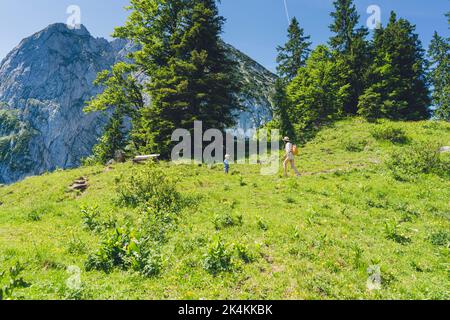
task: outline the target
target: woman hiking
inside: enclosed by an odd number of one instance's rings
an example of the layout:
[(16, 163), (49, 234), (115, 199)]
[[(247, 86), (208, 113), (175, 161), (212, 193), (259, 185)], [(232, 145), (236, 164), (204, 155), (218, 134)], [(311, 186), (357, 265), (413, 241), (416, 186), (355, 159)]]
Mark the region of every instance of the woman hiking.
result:
[(289, 137), (284, 137), (283, 140), (285, 143), (285, 154), (286, 152), (284, 163), (284, 176), (287, 177), (287, 168), (289, 163), (290, 163), (291, 167), (294, 171), (297, 177), (301, 176), (295, 165), (294, 146), (291, 142)]

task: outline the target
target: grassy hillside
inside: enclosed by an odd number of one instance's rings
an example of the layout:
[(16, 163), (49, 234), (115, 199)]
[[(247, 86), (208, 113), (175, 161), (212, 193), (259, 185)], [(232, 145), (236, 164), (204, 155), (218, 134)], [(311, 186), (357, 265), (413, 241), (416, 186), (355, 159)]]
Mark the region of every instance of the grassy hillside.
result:
[[(161, 182), (155, 191), (179, 195), (170, 189), (174, 180), (184, 206), (161, 211), (159, 218), (148, 218), (158, 212), (153, 201), (166, 201), (157, 195), (143, 205), (141, 199), (127, 199), (128, 190), (140, 183), (147, 172), (159, 172), (157, 168), (127, 164), (105, 167), (88, 167), (29, 178), (17, 184), (0, 187), (0, 270), (7, 271), (19, 261), (24, 267), (21, 276), (29, 285), (14, 292), (14, 299), (287, 299), (449, 299), (448, 283), (450, 196), (447, 154), (433, 153), (439, 146), (450, 145), (450, 124), (428, 122), (370, 124), (358, 119), (342, 121), (321, 131), (314, 140), (304, 147), (297, 162), (304, 175), (300, 178), (276, 176), (261, 176), (257, 165), (234, 165), (230, 176), (224, 176), (221, 167), (157, 165), (168, 174), (168, 179), (156, 178)], [(104, 256), (109, 246), (124, 251), (125, 258), (105, 272), (92, 259), (101, 247)], [(145, 236), (152, 241), (143, 269), (135, 265), (135, 258), (142, 252), (129, 244), (141, 241)], [(382, 285), (381, 290), (367, 290), (369, 266), (380, 266)], [(89, 187), (84, 193), (69, 191), (68, 187), (79, 177), (88, 178)], [(74, 290), (66, 281), (76, 273), (71, 265), (81, 268), (81, 288)], [(114, 247), (115, 226), (120, 227), (122, 239), (130, 239), (126, 248), (120, 243)], [(4, 274), (1, 284), (8, 282), (8, 273)], [(144, 198), (150, 194), (135, 192)]]

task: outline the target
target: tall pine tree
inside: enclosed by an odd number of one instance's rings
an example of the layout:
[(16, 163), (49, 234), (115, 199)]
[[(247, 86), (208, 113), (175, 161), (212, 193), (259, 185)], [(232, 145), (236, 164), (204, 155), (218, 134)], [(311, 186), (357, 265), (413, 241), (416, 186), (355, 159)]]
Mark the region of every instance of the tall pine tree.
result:
[(298, 20), (294, 17), (291, 22), (288, 29), (288, 40), (284, 46), (279, 46), (277, 49), (278, 53), (277, 60), (278, 65), (277, 70), (279, 76), (288, 81), (292, 81), (297, 74), (299, 68), (305, 66), (308, 57), (311, 51), (310, 47), (312, 43), (309, 41), (311, 36), (306, 36), (303, 28), (300, 27)]
[(400, 120), (417, 120), (429, 118), (429, 106), (430, 102), (426, 76), (426, 63), (422, 46), (414, 27), (406, 19), (398, 19), (393, 11), (389, 22), (385, 29), (381, 28), (376, 31), (374, 39), (375, 56), (374, 62), (369, 71), (371, 83), (359, 100), (359, 113), (368, 118), (378, 118), (382, 117)]
[(329, 29), (334, 33), (329, 42), (336, 55), (336, 59), (340, 59), (350, 71), (346, 80), (350, 86), (350, 93), (347, 99), (344, 103), (344, 111), (349, 114), (357, 114), (358, 97), (363, 93), (366, 83), (366, 72), (370, 59), (370, 54), (369, 45), (366, 39), (368, 34), (367, 28), (363, 27), (358, 27), (359, 17), (355, 6), (352, 0), (334, 0), (335, 11), (330, 14), (334, 20)]
[(164, 155), (169, 155), (171, 142), (170, 137), (174, 129), (181, 128), (192, 130), (194, 121), (202, 121), (204, 130), (212, 128), (222, 130), (234, 124), (235, 119), (233, 113), (239, 106), (239, 102), (236, 97), (239, 90), (239, 82), (236, 76), (236, 64), (227, 56), (227, 52), (219, 40), (224, 20), (218, 13), (218, 9), (215, 0), (190, 0), (180, 16), (181, 25), (176, 30), (171, 38), (171, 49), (175, 53), (168, 59), (167, 64), (155, 71), (148, 89), (152, 98), (152, 106), (143, 110), (141, 131), (137, 135), (146, 141), (146, 150), (156, 150)]
[(278, 54), (277, 59), (278, 66), (277, 70), (279, 78), (276, 82), (275, 87), (275, 92), (273, 98), (275, 120), (279, 122), (280, 129), (283, 135), (289, 136), (293, 138), (295, 137), (295, 133), (293, 125), (292, 110), (286, 92), (287, 86), (296, 76), (300, 68), (304, 67), (311, 51), (310, 47), (312, 43), (309, 41), (311, 36), (306, 36), (303, 28), (300, 27), (298, 20), (294, 17), (291, 22), (288, 29), (288, 40), (284, 46), (277, 47)]
[(450, 38), (444, 38), (440, 36), (435, 31), (432, 41), (431, 41), (428, 53), (430, 62), (430, 81), (433, 87), (432, 99), (435, 109), (434, 114), (436, 118), (448, 121), (450, 121)]
[[(235, 63), (228, 58), (226, 50), (221, 44), (220, 39), (224, 19), (219, 16), (216, 1), (212, 0), (132, 0), (129, 9), (132, 11), (125, 25), (116, 29), (115, 37), (132, 40), (139, 45), (139, 49), (130, 54), (130, 58), (134, 74), (144, 79), (142, 95), (151, 97), (137, 109), (131, 137), (134, 144), (140, 152), (157, 152), (167, 157), (170, 153), (172, 132), (178, 128), (192, 129), (195, 120), (203, 121), (204, 128), (224, 129), (234, 123), (233, 111), (240, 106), (236, 98), (239, 91), (239, 83), (235, 78), (236, 72)], [(100, 96), (91, 104), (98, 109), (111, 105), (111, 101)]]

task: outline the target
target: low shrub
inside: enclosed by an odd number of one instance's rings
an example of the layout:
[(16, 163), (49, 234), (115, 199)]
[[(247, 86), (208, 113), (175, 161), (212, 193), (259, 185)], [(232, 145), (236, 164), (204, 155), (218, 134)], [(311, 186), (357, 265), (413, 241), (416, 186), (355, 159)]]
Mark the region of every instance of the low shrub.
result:
[(179, 212), (185, 204), (181, 195), (176, 189), (176, 182), (165, 174), (163, 170), (152, 163), (139, 170), (134, 170), (131, 176), (127, 177), (124, 182), (117, 182), (118, 203), (125, 206), (136, 207), (143, 205), (147, 207), (151, 207), (154, 211), (159, 212), (166, 210), (174, 212)]
[(100, 212), (98, 208), (99, 207), (84, 207), (84, 205), (81, 209), (81, 214), (83, 226), (88, 229), (88, 230), (93, 231), (97, 230), (100, 226), (99, 218), (100, 216)]
[(151, 208), (147, 208), (143, 210), (144, 218), (142, 224), (141, 229), (147, 238), (158, 243), (165, 243), (167, 239), (167, 235), (170, 230), (174, 230), (176, 228), (178, 220), (178, 214), (170, 211), (166, 211), (156, 212)]
[(420, 174), (428, 174), (432, 173), (441, 176), (448, 176), (450, 173), (450, 163), (449, 159), (445, 158), (440, 154), (438, 145), (426, 143), (420, 143), (413, 146), (399, 149), (394, 151), (390, 156), (386, 163), (393, 175), (395, 179), (404, 181), (413, 180)]
[(407, 135), (403, 129), (394, 126), (390, 124), (380, 124), (373, 128), (371, 131), (372, 136), (377, 140), (381, 140), (388, 141), (393, 142), (391, 143), (402, 144), (407, 143), (409, 139), (408, 139)]

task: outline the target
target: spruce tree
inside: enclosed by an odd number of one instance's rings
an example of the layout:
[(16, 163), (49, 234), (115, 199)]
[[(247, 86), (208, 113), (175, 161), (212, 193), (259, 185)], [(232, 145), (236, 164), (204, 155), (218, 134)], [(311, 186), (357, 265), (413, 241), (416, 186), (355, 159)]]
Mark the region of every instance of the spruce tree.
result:
[(432, 41), (431, 41), (428, 53), (430, 62), (430, 81), (433, 87), (432, 99), (434, 107), (435, 107), (434, 116), (439, 119), (450, 121), (450, 46), (450, 39), (446, 39), (440, 36), (435, 31)]
[(295, 132), (293, 127), (292, 108), (286, 94), (287, 85), (295, 78), (300, 68), (305, 66), (309, 55), (311, 51), (310, 47), (312, 43), (309, 41), (310, 37), (305, 35), (304, 29), (300, 27), (298, 20), (294, 17), (291, 22), (288, 29), (288, 40), (284, 46), (277, 47), (278, 54), (277, 59), (277, 70), (279, 78), (275, 84), (275, 91), (273, 97), (274, 111), (275, 119), (279, 124), (282, 135), (286, 135), (295, 139)]
[(117, 38), (131, 41), (137, 46), (128, 56), (128, 63), (121, 62), (115, 65), (112, 70), (99, 73), (96, 84), (104, 86), (104, 91), (90, 101), (85, 111), (89, 112), (106, 110), (119, 106), (125, 115), (129, 116), (132, 120), (132, 130), (128, 136), (134, 149), (142, 153), (148, 151), (153, 147), (153, 151), (157, 152), (158, 145), (149, 145), (149, 135), (153, 134), (146, 126), (145, 116), (152, 107), (152, 95), (148, 88), (159, 71), (165, 67), (174, 53), (172, 37), (180, 26), (181, 22), (180, 16), (187, 5), (187, 0), (130, 0), (130, 4), (127, 9), (131, 12), (124, 26), (116, 28), (113, 36)]
[(181, 14), (180, 19), (183, 23), (174, 33), (171, 38), (173, 54), (168, 60), (166, 65), (156, 70), (148, 87), (150, 93), (152, 97), (152, 106), (143, 110), (140, 137), (144, 139), (148, 149), (157, 149), (164, 155), (168, 155), (170, 151), (170, 137), (174, 129), (181, 128), (192, 130), (194, 121), (202, 121), (204, 130), (212, 128), (222, 130), (234, 124), (235, 120), (233, 111), (239, 108), (239, 102), (236, 97), (239, 90), (239, 83), (236, 76), (237, 72), (235, 63), (227, 56), (227, 52), (220, 40), (224, 18), (219, 15), (215, 0), (196, 0), (189, 2)]
[(278, 53), (277, 60), (278, 65), (277, 70), (279, 76), (287, 81), (291, 81), (297, 74), (299, 68), (304, 66), (311, 51), (310, 47), (312, 43), (309, 41), (311, 36), (305, 36), (304, 28), (300, 28), (298, 20), (294, 17), (291, 22), (288, 29), (288, 40), (284, 46), (279, 46), (277, 49)]
[[(195, 120), (203, 121), (204, 128), (224, 129), (234, 123), (233, 111), (240, 106), (236, 97), (239, 92), (239, 83), (236, 79), (236, 66), (228, 57), (225, 49), (220, 40), (224, 20), (219, 14), (215, 0), (131, 0), (129, 8), (131, 13), (125, 25), (116, 29), (114, 37), (131, 40), (138, 45), (138, 49), (130, 54), (129, 58), (133, 67), (133, 74), (142, 79), (141, 94), (150, 98), (137, 108), (133, 108), (135, 119), (130, 137), (137, 150), (142, 153), (152, 152), (159, 153), (164, 157), (170, 154), (172, 132), (178, 128), (192, 129)], [(91, 104), (97, 110), (113, 106), (108, 96), (99, 95)], [(106, 84), (106, 91), (120, 91), (120, 88)]]
[(189, 108), (186, 115), (187, 121), (191, 121), (191, 117), (203, 122), (204, 129), (210, 128), (223, 129), (234, 124), (235, 119), (232, 112), (239, 107), (239, 101), (235, 98), (239, 90), (239, 85), (237, 69), (237, 64), (228, 57), (228, 53), (220, 39), (225, 19), (219, 15), (216, 0), (193, 0), (190, 9), (186, 11), (185, 22), (187, 27), (182, 32), (176, 55), (177, 59), (172, 61), (175, 68), (179, 68), (177, 76), (183, 80), (179, 81), (182, 85), (185, 78), (189, 84), (178, 92), (181, 101), (189, 100)]
[(366, 85), (366, 72), (370, 59), (370, 54), (369, 45), (366, 39), (368, 34), (367, 28), (363, 27), (358, 27), (359, 17), (355, 6), (352, 0), (334, 0), (335, 11), (331, 13), (334, 22), (330, 26), (330, 30), (334, 33), (329, 42), (331, 47), (334, 51), (337, 58), (341, 60), (350, 71), (346, 80), (350, 86), (350, 94), (344, 104), (344, 111), (349, 114), (356, 114), (359, 96), (363, 93)]
[(393, 11), (389, 22), (385, 29), (381, 28), (375, 33), (374, 42), (375, 53), (374, 62), (370, 68), (370, 75), (371, 83), (359, 100), (359, 113), (368, 118), (378, 118), (382, 117), (400, 120), (417, 120), (429, 118), (429, 106), (430, 102), (426, 76), (426, 67), (423, 48), (413, 25), (404, 19), (398, 19)]
[(352, 52), (353, 48), (353, 44), (355, 36), (355, 31), (356, 27), (359, 22), (359, 16), (353, 3), (353, 0), (335, 0), (333, 4), (335, 8), (335, 11), (331, 13), (331, 16), (334, 20), (332, 25), (330, 25), (330, 29), (335, 35), (330, 39), (330, 43), (331, 47), (339, 52), (348, 54)]

